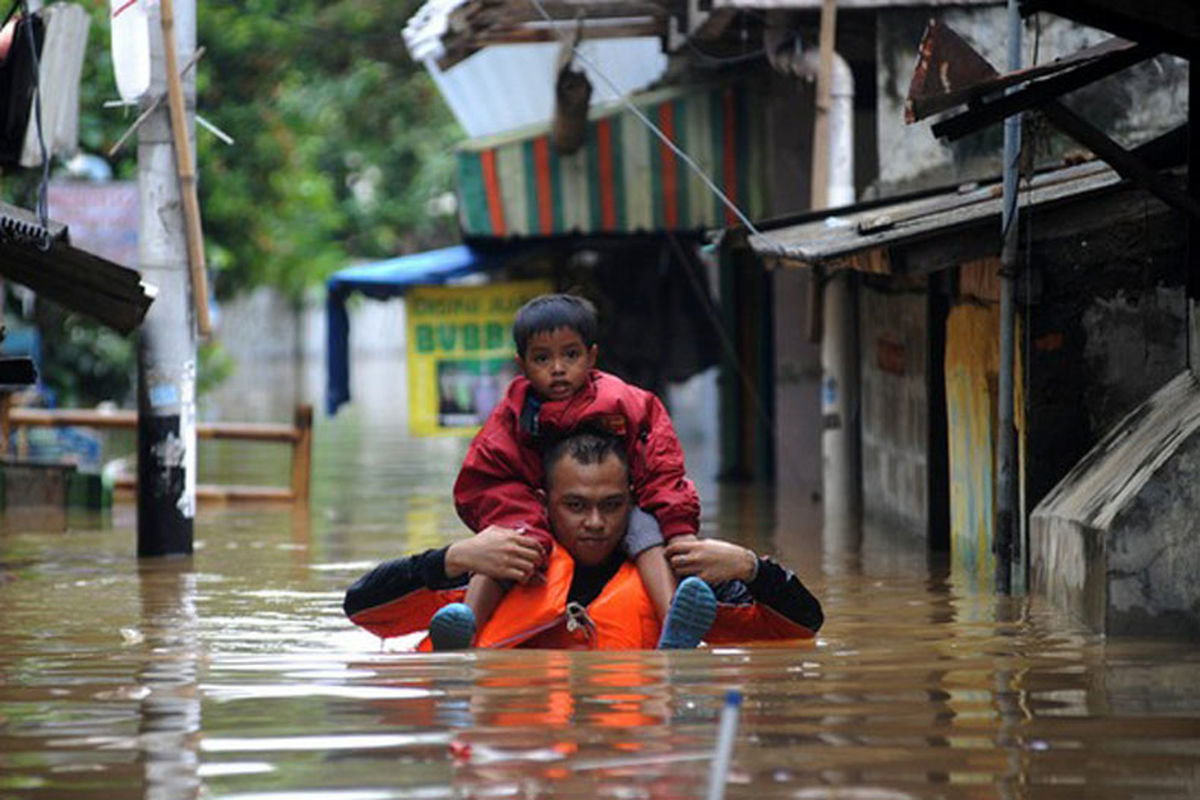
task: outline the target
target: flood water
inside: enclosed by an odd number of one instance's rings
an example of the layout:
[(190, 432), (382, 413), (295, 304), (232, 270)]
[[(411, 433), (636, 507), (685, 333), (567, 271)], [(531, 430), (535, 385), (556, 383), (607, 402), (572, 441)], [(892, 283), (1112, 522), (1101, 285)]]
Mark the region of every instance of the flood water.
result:
[[(1200, 647), (1096, 637), (1035, 600), (997, 601), (886, 531), (867, 531), (857, 552), (823, 547), (821, 531), (766, 492), (705, 484), (705, 530), (772, 554), (794, 567), (824, 603), (827, 624), (813, 646), (598, 654), (533, 651), (427, 655), (396, 652), (348, 624), (339, 609), (343, 588), (378, 560), (445, 543), (462, 534), (448, 497), (464, 442), (408, 438), (385, 383), (383, 402), (357, 404), (334, 420), (318, 419), (311, 510), (266, 507), (202, 509), (196, 523), (196, 555), (189, 559), (137, 562), (133, 510), (127, 503), (104, 515), (74, 515), (67, 532), (43, 532), (9, 523), (0, 537), (0, 798), (227, 798), (239, 800), (511, 797), (704, 798), (722, 696), (733, 687), (745, 694), (727, 794), (728, 798), (1054, 798), (1200, 797)], [(202, 449), (205, 481), (228, 475), (241, 482), (284, 482), (287, 461), (278, 451)], [(259, 405), (250, 396), (226, 419), (288, 418), (287, 402)]]

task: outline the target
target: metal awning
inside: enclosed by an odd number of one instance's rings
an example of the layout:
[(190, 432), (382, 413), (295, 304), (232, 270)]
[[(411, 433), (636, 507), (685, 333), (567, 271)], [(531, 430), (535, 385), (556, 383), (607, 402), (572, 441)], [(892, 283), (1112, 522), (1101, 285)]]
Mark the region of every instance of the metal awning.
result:
[(131, 333), (142, 321), (157, 292), (157, 288), (144, 282), (138, 272), (72, 246), (69, 239), (67, 226), (50, 220), (44, 229), (35, 214), (22, 208), (0, 203), (0, 276), (28, 287), (38, 294), (70, 310), (87, 316), (123, 334)]
[[(960, 260), (998, 254), (1002, 193), (1001, 185), (997, 183), (963, 192), (955, 191), (866, 208), (848, 207), (821, 218), (801, 224), (765, 231), (749, 238), (750, 247), (763, 257), (781, 260), (791, 266), (849, 269), (885, 274), (931, 271), (956, 265)], [(1037, 175), (1028, 189), (1022, 188), (1020, 199), (1021, 208), (1045, 208), (1107, 194), (1128, 186), (1114, 170), (1099, 161)], [(948, 257), (945, 261), (932, 260), (909, 266), (895, 263), (890, 252), (895, 248), (929, 242), (954, 234), (968, 234), (964, 248), (944, 250)]]
[(349, 348), (349, 320), (345, 302), (351, 294), (360, 293), (379, 300), (400, 296), (412, 286), (441, 284), (453, 279), (500, 266), (512, 252), (484, 252), (466, 245), (459, 245), (376, 262), (348, 267), (333, 274), (327, 281), (327, 393), (327, 412), (331, 417), (350, 397)]
[[(549, 124), (465, 143), (457, 153), (460, 222), (466, 235), (496, 237), (704, 230), (737, 222), (700, 179), (629, 110), (618, 104), (591, 112), (583, 148), (569, 156), (559, 156), (550, 140)], [(636, 96), (633, 103), (697, 162), (724, 192), (752, 217), (766, 216), (764, 116), (756, 111), (765, 106), (763, 81), (665, 89)]]
[[(1052, 63), (999, 75), (988, 62), (948, 27), (931, 21), (919, 47), (919, 59), (906, 102), (907, 122), (968, 102), (967, 110), (933, 124), (933, 135), (953, 140), (1028, 109), (1037, 108), (1055, 126), (1113, 166), (1119, 173), (1148, 189), (1168, 204), (1200, 221), (1200, 203), (1155, 172), (1152, 168), (1092, 123), (1058, 101), (1061, 95), (1088, 85), (1157, 54), (1156, 47), (1115, 38)], [(1004, 94), (996, 94), (1001, 88), (1022, 85)]]

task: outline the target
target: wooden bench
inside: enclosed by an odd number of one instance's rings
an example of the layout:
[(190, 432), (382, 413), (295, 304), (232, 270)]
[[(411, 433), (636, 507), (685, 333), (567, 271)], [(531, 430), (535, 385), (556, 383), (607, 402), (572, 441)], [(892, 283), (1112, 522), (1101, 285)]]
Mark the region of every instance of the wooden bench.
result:
[[(265, 423), (196, 423), (197, 439), (216, 439), (288, 444), (292, 450), (290, 483), (287, 487), (263, 486), (198, 485), (196, 489), (197, 500), (213, 502), (281, 502), (308, 503), (310, 489), (313, 409), (309, 404), (296, 407), (293, 425)], [(0, 432), (6, 445), (10, 440), (10, 431), (26, 427), (78, 427), (137, 430), (137, 412), (125, 410), (58, 409), (54, 410), (12, 407), (0, 419)], [(118, 496), (136, 496), (136, 476), (123, 475), (117, 479), (114, 489)]]

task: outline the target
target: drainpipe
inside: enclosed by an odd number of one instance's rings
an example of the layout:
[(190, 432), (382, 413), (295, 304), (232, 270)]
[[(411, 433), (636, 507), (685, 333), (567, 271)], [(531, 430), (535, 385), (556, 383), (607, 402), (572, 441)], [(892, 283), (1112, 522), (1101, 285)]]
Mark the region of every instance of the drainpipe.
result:
[[(826, 532), (839, 531), (856, 532), (861, 513), (859, 410), (859, 346), (855, 274), (844, 270), (829, 277), (822, 288), (821, 387), (823, 476)], [(827, 15), (822, 22), (822, 45), (830, 49), (827, 110), (823, 121), (818, 108), (818, 124), (826, 124), (828, 136), (814, 135), (814, 147), (824, 139), (829, 145), (824, 158), (814, 153), (814, 181), (811, 206), (815, 209), (849, 205), (855, 203), (853, 152), (853, 75), (846, 61), (832, 49), (832, 20)], [(821, 55), (818, 49), (801, 48), (799, 39), (783, 25), (772, 27), (770, 18), (763, 38), (768, 60), (777, 71), (809, 81), (818, 81), (819, 90), (825, 88), (819, 81)], [(820, 182), (820, 172), (825, 171), (825, 182)]]

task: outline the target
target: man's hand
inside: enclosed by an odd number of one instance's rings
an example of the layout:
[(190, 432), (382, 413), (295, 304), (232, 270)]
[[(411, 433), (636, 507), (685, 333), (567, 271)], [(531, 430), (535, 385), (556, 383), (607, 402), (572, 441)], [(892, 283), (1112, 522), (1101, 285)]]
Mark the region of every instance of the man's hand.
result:
[(456, 578), (466, 573), (477, 573), (502, 581), (513, 581), (524, 583), (533, 575), (544, 554), (540, 545), (533, 539), (519, 531), (492, 525), (470, 538), (453, 543), (446, 552), (445, 571), (448, 578)]
[(665, 547), (664, 556), (678, 577), (696, 576), (711, 584), (733, 580), (752, 581), (757, 569), (757, 560), (752, 551), (729, 542), (713, 539), (700, 539), (682, 540), (678, 537), (670, 540)]

